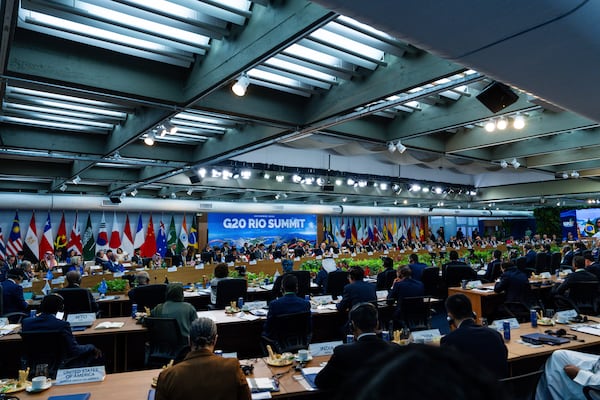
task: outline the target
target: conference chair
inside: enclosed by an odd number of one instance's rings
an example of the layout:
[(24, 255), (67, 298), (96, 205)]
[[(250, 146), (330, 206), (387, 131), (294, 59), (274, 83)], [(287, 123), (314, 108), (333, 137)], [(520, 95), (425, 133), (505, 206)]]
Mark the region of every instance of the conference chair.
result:
[(535, 393), (538, 382), (544, 371), (543, 369), (537, 371), (502, 379), (499, 380), (500, 386), (503, 390), (505, 398), (513, 400), (534, 400), (535, 396)]
[(168, 318), (146, 317), (143, 324), (148, 328), (148, 342), (146, 343), (145, 362), (145, 367), (158, 368), (167, 364), (172, 360), (176, 362), (181, 361), (190, 350), (188, 338), (183, 336), (180, 331), (176, 318)]
[(377, 275), (377, 279), (376, 288), (378, 290), (389, 290), (392, 286), (392, 284), (397, 275), (396, 270), (392, 269), (388, 269), (390, 270), (385, 270), (381, 272)]
[(586, 399), (589, 400), (600, 400), (600, 385), (588, 385), (583, 387), (583, 393)]
[(579, 314), (590, 315), (597, 315), (599, 310), (598, 304), (600, 299), (599, 284), (596, 280), (589, 282), (574, 282), (570, 284), (568, 292), (564, 295), (558, 295), (554, 296), (555, 309), (561, 311), (559, 310), (575, 309)]
[(90, 313), (97, 311), (97, 305), (95, 308), (90, 298), (89, 290), (85, 288), (62, 288), (54, 291), (63, 297), (64, 301), (64, 310), (65, 314)]
[(261, 336), (261, 342), (264, 350), (267, 355), (266, 346), (270, 345), (276, 353), (288, 352), (295, 353), (302, 349), (307, 349), (310, 343), (312, 335), (312, 324), (310, 311), (302, 313), (297, 313), (281, 315), (272, 318), (270, 321), (271, 332), (273, 337)]
[(272, 291), (272, 297), (275, 298), (281, 296), (281, 285), (283, 281), (283, 277), (287, 274), (290, 274), (296, 276), (298, 283), (298, 287), (297, 296), (303, 298), (308, 294), (310, 294), (310, 280), (311, 280), (309, 271), (291, 271), (277, 277), (274, 283)]
[(475, 271), (471, 267), (462, 265), (448, 265), (446, 269), (446, 273), (445, 278), (446, 287), (456, 287), (461, 285), (461, 281), (464, 280), (472, 281), (477, 279), (477, 275)]
[(65, 339), (63, 335), (60, 331), (24, 331), (20, 333), (23, 341), (23, 365), (30, 368), (30, 378), (34, 377), (36, 366), (40, 364), (48, 364), (48, 374), (50, 378), (55, 379), (58, 369), (66, 368), (68, 360), (64, 357), (67, 352)]
[(442, 288), (442, 282), (441, 278), (439, 274), (440, 271), (438, 267), (428, 267), (423, 270), (423, 272), (421, 280), (424, 286), (424, 291), (425, 295), (433, 297), (442, 298), (447, 297), (447, 292), (446, 288)]
[(537, 272), (536, 271), (534, 267), (529, 267), (527, 264), (527, 259), (524, 255), (520, 257), (516, 258), (515, 263), (516, 267), (521, 271), (524, 272), (529, 278), (533, 273)]
[(535, 266), (536, 274), (539, 274), (543, 272), (549, 272), (551, 268), (551, 255), (547, 253), (537, 253), (536, 257)]
[(247, 283), (246, 279), (236, 278), (234, 279), (225, 279), (218, 282), (217, 289), (216, 304), (210, 304), (208, 309), (223, 309), (227, 306), (229, 306), (231, 302), (237, 302), (240, 297), (245, 299), (247, 294)]
[(129, 295), (131, 304), (137, 304), (137, 306), (139, 311), (143, 312), (145, 307), (152, 309), (157, 305), (164, 302), (166, 298), (166, 294), (167, 284), (150, 284), (139, 286), (131, 290)]
[(556, 270), (560, 268), (561, 258), (562, 260), (562, 254), (559, 252), (555, 252), (551, 254), (550, 269), (550, 271), (553, 275), (556, 271)]
[(3, 286), (0, 285), (0, 317), (8, 318), (9, 322), (12, 323), (20, 323), (20, 321), (24, 318), (28, 316), (28, 314), (21, 312), (16, 312), (6, 313), (4, 312), (3, 295)]
[(502, 273), (501, 267), (501, 263), (502, 262), (499, 261), (495, 262), (490, 266), (488, 268), (485, 275), (485, 280), (489, 282), (493, 282), (498, 278), (500, 277)]
[(395, 322), (394, 326), (401, 326), (414, 331), (430, 329), (431, 325), (431, 313), (429, 301), (429, 298), (424, 296), (420, 296), (416, 297), (409, 297), (403, 298), (398, 306), (398, 310), (395, 316)]
[(348, 271), (333, 271), (328, 274), (327, 285), (327, 294), (330, 294), (335, 300), (339, 296), (341, 296), (343, 292), (344, 287), (349, 283), (348, 278)]

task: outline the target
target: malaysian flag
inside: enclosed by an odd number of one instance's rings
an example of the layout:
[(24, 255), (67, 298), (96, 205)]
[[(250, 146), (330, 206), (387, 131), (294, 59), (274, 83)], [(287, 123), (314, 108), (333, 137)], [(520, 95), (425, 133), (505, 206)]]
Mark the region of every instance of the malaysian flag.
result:
[(0, 229), (0, 260), (6, 260), (6, 250), (4, 242), (4, 239), (1, 227)]
[(16, 212), (11, 231), (8, 240), (6, 248), (7, 252), (7, 255), (12, 255), (17, 256), (18, 252), (23, 250), (23, 242), (21, 238), (20, 224), (19, 221), (18, 212)]

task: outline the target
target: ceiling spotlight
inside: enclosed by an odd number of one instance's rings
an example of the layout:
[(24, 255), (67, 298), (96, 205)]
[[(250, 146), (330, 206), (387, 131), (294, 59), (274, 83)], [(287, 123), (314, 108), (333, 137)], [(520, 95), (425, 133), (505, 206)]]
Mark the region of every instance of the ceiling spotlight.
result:
[(342, 202), (347, 202), (347, 197), (343, 197), (342, 200)]
[(396, 145), (396, 147), (399, 153), (401, 154), (405, 152), (407, 148), (399, 141), (398, 142)]
[(517, 158), (513, 158), (513, 159), (510, 164), (516, 169), (518, 169), (519, 168), (521, 164), (515, 159)]
[(337, 186), (341, 186), (343, 182), (342, 179), (336, 179), (335, 181), (335, 185)]
[(519, 114), (516, 114), (513, 121), (513, 127), (518, 130), (523, 129), (525, 125), (525, 120), (523, 116)]
[(240, 177), (240, 173), (236, 171), (232, 174), (232, 178), (235, 179), (239, 179)]
[(170, 195), (171, 199), (176, 199), (177, 197), (175, 192), (172, 192)]
[(130, 193), (132, 197), (134, 197), (138, 194), (138, 190), (137, 189), (133, 189)]
[(469, 195), (471, 196), (475, 196), (477, 195), (477, 191), (475, 190), (471, 190), (470, 192), (469, 190)]
[(505, 160), (502, 160), (500, 163), (501, 168), (507, 168), (508, 164)]
[(144, 139), (144, 143), (149, 146), (152, 146), (154, 143), (155, 135), (153, 132), (149, 132)]
[(313, 177), (307, 177), (303, 179), (303, 183), (307, 185), (312, 185), (314, 182), (315, 178)]
[(257, 202), (257, 198), (255, 196), (253, 197), (252, 198), (253, 202)]
[(172, 126), (170, 130), (169, 131), (171, 135), (172, 133), (172, 135), (176, 133), (177, 133), (178, 129), (178, 127), (176, 126)]
[(243, 169), (245, 170), (241, 170), (240, 174), (242, 179), (250, 179), (250, 178), (252, 175), (252, 171), (248, 169)]
[(395, 183), (395, 184), (392, 185), (392, 189), (395, 193), (396, 192), (400, 189), (400, 185)]
[(356, 183), (355, 182), (352, 178), (348, 178), (347, 180), (347, 184), (348, 186), (352, 186)]
[(275, 178), (277, 182), (281, 182), (280, 183), (284, 181), (285, 177), (284, 175), (277, 175), (276, 178)]
[(60, 191), (63, 192), (67, 190), (67, 185), (63, 183), (59, 188)]
[(240, 96), (240, 97), (245, 95), (247, 89), (250, 83), (249, 77), (244, 73), (243, 72), (236, 82), (232, 87), (232, 90), (235, 95)]
[(197, 173), (200, 178), (204, 178), (206, 176), (207, 172), (208, 171), (204, 168), (199, 168), (201, 169), (198, 169)]
[(398, 205), (398, 200), (394, 200), (394, 204), (393, 202), (394, 205)]
[(186, 193), (187, 193), (188, 196), (191, 196), (193, 192), (193, 188), (189, 188)]
[(227, 180), (233, 177), (233, 173), (231, 171), (227, 170), (223, 170), (222, 173), (222, 178), (223, 180)]
[(504, 117), (500, 117), (502, 118), (499, 118), (496, 124), (497, 129), (501, 130), (505, 130), (506, 129), (508, 125), (508, 120)]
[(413, 184), (409, 187), (409, 191), (417, 192), (421, 190), (421, 186), (418, 184)]
[(391, 154), (392, 153), (396, 151), (396, 147), (394, 143), (393, 142), (389, 142), (388, 145), (388, 150)]
[(277, 200), (279, 200), (281, 196), (279, 195), (281, 194), (277, 194), (273, 197)]
[(321, 186), (325, 185), (326, 182), (324, 178), (320, 177), (316, 179), (316, 181), (317, 185)]
[(298, 174), (294, 174), (292, 177), (292, 182), (296, 183), (300, 183), (302, 180), (302, 179)]
[(358, 186), (362, 188), (366, 187), (368, 184), (369, 183), (365, 180), (359, 180), (358, 182)]
[(428, 187), (423, 187), (422, 190), (423, 193), (428, 193), (430, 190), (430, 188)]
[(162, 137), (166, 136), (166, 135), (168, 132), (164, 125), (160, 125), (158, 128), (159, 132), (160, 130), (159, 136)]
[(576, 171), (575, 170), (571, 172), (571, 177), (576, 179), (580, 177), (580, 174)]
[(404, 199), (403, 202), (404, 205), (408, 204), (408, 200), (406, 199)]
[(121, 201), (122, 200), (126, 198), (126, 193), (124, 192), (122, 192), (119, 197), (120, 197)]
[(379, 188), (382, 190), (387, 190), (388, 188), (388, 184), (386, 183), (381, 183), (380, 185), (379, 183)]
[(270, 174), (268, 172), (264, 172), (263, 174), (263, 178), (266, 180), (269, 180), (270, 178)]
[(221, 172), (220, 171), (216, 169), (212, 169), (211, 171), (211, 175), (213, 178), (217, 178), (221, 176)]
[(488, 132), (494, 132), (496, 128), (496, 125), (493, 120), (489, 120), (484, 126), (484, 129)]
[(113, 154), (113, 158), (116, 160), (122, 159), (121, 158), (121, 156), (118, 150)]
[(568, 173), (564, 172), (562, 174), (562, 178), (564, 179), (568, 179), (569, 175)]
[(432, 190), (437, 194), (438, 194), (438, 195), (443, 193), (443, 189), (440, 187), (436, 187)]
[(72, 181), (72, 183), (76, 185), (80, 183), (81, 181), (81, 179), (79, 175), (77, 175)]
[(282, 195), (284, 199), (289, 197), (288, 196), (286, 193), (282, 193)]

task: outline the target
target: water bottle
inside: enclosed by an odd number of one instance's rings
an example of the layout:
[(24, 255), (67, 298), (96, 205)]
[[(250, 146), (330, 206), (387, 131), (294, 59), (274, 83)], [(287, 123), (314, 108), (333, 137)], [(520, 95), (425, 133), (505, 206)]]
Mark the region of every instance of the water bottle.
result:
[(136, 318), (137, 310), (137, 304), (133, 303), (135, 304), (132, 304), (132, 310), (131, 314), (132, 318)]
[(387, 342), (391, 341), (390, 340), (390, 332), (386, 330), (382, 331), (382, 339)]
[(354, 336), (351, 334), (347, 334), (346, 337), (346, 343), (352, 343), (354, 340)]
[(108, 287), (105, 279), (103, 279), (100, 284), (98, 291), (100, 293), (100, 297), (105, 297)]
[(237, 302), (237, 306), (239, 309), (243, 309), (242, 308), (244, 304), (244, 301), (243, 297), (239, 297)]
[(503, 330), (504, 338), (507, 342), (508, 341), (511, 339), (511, 334), (510, 321), (504, 321), (503, 324)]
[(531, 327), (535, 328), (536, 326), (537, 328), (537, 313), (535, 309), (531, 309), (530, 311), (531, 321)]
[(310, 295), (308, 294), (305, 295), (305, 300), (309, 302), (310, 302)]

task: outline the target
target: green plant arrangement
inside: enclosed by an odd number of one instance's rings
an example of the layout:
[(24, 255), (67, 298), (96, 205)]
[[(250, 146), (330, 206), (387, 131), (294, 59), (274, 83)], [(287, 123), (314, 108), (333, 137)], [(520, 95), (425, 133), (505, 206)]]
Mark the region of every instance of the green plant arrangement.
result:
[[(127, 289), (128, 281), (124, 279), (115, 279), (111, 280), (106, 281), (108, 292), (123, 292)], [(92, 291), (97, 292), (101, 282), (97, 283), (92, 289)]]

